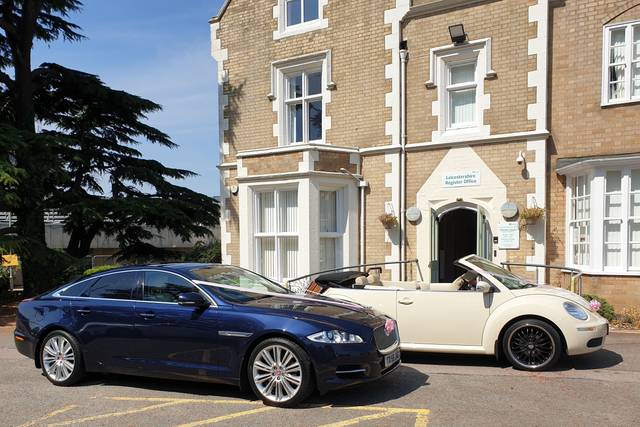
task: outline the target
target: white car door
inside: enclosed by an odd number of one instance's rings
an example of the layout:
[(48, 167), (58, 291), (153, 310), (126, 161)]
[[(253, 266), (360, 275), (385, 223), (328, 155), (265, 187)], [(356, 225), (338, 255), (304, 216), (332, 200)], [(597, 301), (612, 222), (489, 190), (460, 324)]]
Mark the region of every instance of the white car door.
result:
[(484, 328), (492, 310), (510, 297), (500, 292), (485, 293), (473, 291), (460, 291), (447, 289), (447, 284), (432, 284), (434, 290), (405, 290), (397, 292), (397, 318), (403, 344), (448, 345), (481, 346)]

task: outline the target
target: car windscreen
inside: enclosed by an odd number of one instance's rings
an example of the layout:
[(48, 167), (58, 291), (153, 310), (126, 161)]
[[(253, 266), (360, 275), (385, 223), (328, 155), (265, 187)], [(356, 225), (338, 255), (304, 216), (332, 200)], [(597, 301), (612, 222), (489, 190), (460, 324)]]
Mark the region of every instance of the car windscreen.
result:
[(524, 279), (514, 274), (510, 271), (491, 262), (483, 258), (474, 256), (465, 259), (465, 261), (490, 274), (509, 289), (514, 290), (528, 288), (536, 286)]
[(199, 267), (191, 270), (191, 273), (200, 281), (206, 282), (215, 285), (215, 284), (222, 285), (231, 291), (244, 292), (254, 292), (259, 293), (264, 292), (284, 294), (290, 293), (290, 291), (270, 280), (252, 272), (237, 267), (221, 265), (211, 265), (204, 267)]

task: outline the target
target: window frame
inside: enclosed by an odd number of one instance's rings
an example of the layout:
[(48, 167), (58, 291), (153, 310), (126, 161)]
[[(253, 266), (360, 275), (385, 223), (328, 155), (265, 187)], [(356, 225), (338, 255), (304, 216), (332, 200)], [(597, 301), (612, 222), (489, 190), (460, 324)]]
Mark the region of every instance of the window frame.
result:
[[(640, 102), (640, 92), (634, 96), (632, 94), (633, 83), (632, 72), (633, 65), (638, 63), (640, 68), (640, 56), (635, 61), (633, 58), (633, 48), (634, 46), (633, 35), (635, 27), (640, 33), (640, 20), (635, 20), (603, 26), (602, 73), (602, 82), (601, 105), (604, 106), (616, 105)], [(625, 87), (625, 97), (618, 99), (612, 99), (609, 95), (610, 93), (609, 68), (615, 65), (625, 65), (625, 77), (624, 81)], [(610, 63), (611, 41), (611, 35), (613, 31), (621, 28), (625, 28), (625, 63)], [(640, 41), (636, 43), (640, 46)]]
[[(632, 171), (640, 171), (640, 164), (633, 165), (605, 166), (572, 175), (567, 175), (567, 179), (570, 183), (579, 176), (586, 176), (590, 182), (590, 193), (589, 250), (589, 264), (581, 265), (574, 262), (574, 249), (572, 229), (572, 223), (578, 221), (572, 219), (572, 202), (574, 198), (572, 184), (566, 186), (567, 203), (566, 226), (567, 239), (566, 264), (591, 274), (616, 275), (638, 275), (640, 271), (640, 266), (631, 266), (631, 245), (635, 243), (631, 240), (631, 229), (630, 225), (632, 221), (640, 221), (640, 215), (633, 216), (631, 209), (631, 199), (634, 194), (640, 194), (640, 188), (634, 191), (632, 189)], [(614, 221), (620, 224), (620, 241), (612, 244), (620, 244), (620, 263), (615, 266), (608, 266), (606, 260), (606, 245), (611, 242), (606, 242), (606, 226), (609, 221)], [(607, 216), (607, 195), (620, 194), (620, 215), (612, 216)], [(608, 172), (621, 172), (620, 191), (607, 191), (607, 176)], [(640, 244), (639, 240), (634, 244)]]
[(289, 24), (289, 18), (288, 7), (289, 3), (296, 0), (283, 0), (284, 6), (284, 25), (286, 29), (294, 29), (300, 26), (310, 26), (315, 22), (321, 19), (321, 10), (322, 6), (320, 0), (317, 0), (317, 17), (314, 19), (306, 21), (304, 20), (305, 4), (307, 0), (300, 0), (300, 22), (293, 24)]
[[(296, 186), (274, 186), (276, 187), (256, 188), (253, 192), (253, 205), (254, 219), (252, 223), (252, 236), (254, 248), (254, 269), (256, 273), (265, 277), (271, 280), (281, 281), (292, 278), (283, 276), (283, 258), (281, 257), (280, 242), (281, 239), (294, 237), (297, 239), (298, 247), (296, 259), (296, 271), (300, 264), (300, 243), (301, 239), (300, 222), (300, 189)], [(297, 200), (296, 231), (284, 232), (280, 231), (281, 218), (279, 213), (280, 209), (280, 193), (295, 191)], [(261, 203), (260, 196), (265, 193), (274, 193), (275, 225), (273, 232), (259, 232), (261, 216), (260, 215)], [(261, 240), (267, 238), (274, 238), (274, 245), (275, 257), (277, 261), (275, 267), (275, 277), (270, 277), (262, 270), (261, 253)]]
[[(324, 103), (323, 99), (324, 93), (324, 73), (321, 64), (317, 64), (317, 67), (309, 66), (301, 68), (296, 67), (292, 70), (283, 74), (283, 89), (282, 94), (285, 125), (285, 145), (290, 145), (316, 143), (322, 143), (324, 134), (324, 124), (322, 119), (324, 115)], [(321, 138), (311, 140), (309, 136), (310, 108), (310, 104), (319, 101), (323, 109), (321, 113)], [(294, 132), (292, 129), (292, 124), (290, 112), (290, 107), (298, 104), (302, 105), (302, 141), (293, 141)], [(289, 93), (291, 79), (301, 75), (302, 85), (301, 96), (291, 98)], [(309, 94), (309, 75), (319, 73), (321, 77), (320, 88), (319, 94)]]
[[(475, 128), (479, 126), (478, 118), (479, 114), (478, 108), (479, 102), (479, 97), (478, 90), (479, 84), (478, 61), (478, 57), (476, 57), (453, 61), (445, 61), (446, 71), (443, 76), (445, 80), (445, 91), (446, 95), (444, 100), (446, 107), (445, 117), (446, 130), (453, 130), (471, 128)], [(452, 92), (459, 92), (471, 89), (475, 91), (473, 110), (473, 121), (455, 124), (452, 122), (453, 116), (452, 105), (453, 107), (452, 96)], [(452, 83), (452, 69), (470, 64), (474, 64), (474, 77), (473, 81), (456, 84)]]
[(63, 295), (63, 292), (71, 288), (81, 284), (87, 281), (96, 281), (106, 276), (128, 272), (134, 272), (142, 274), (142, 286), (137, 286), (140, 290), (140, 295), (144, 294), (142, 289), (144, 281), (144, 273), (150, 271), (163, 272), (174, 275), (186, 280), (198, 289), (198, 290), (211, 304), (210, 308), (216, 308), (218, 305), (212, 297), (200, 288), (197, 283), (185, 276), (172, 271), (159, 269), (131, 269), (133, 270), (105, 272), (98, 275), (91, 276), (81, 280), (69, 284), (59, 289), (51, 295), (56, 298), (75, 299), (106, 300), (109, 301), (120, 301), (142, 303), (165, 304), (169, 304), (178, 305), (178, 303), (172, 302), (160, 302), (144, 301), (142, 295), (140, 298), (134, 297), (132, 292), (132, 298), (127, 300), (92, 297), (84, 296), (84, 293), (92, 287), (95, 283), (90, 284), (83, 292), (81, 296), (71, 296)]
[(328, 28), (328, 19), (324, 17), (324, 8), (327, 4), (329, 0), (318, 0), (318, 9), (317, 18), (309, 21), (304, 21), (304, 0), (301, 0), (301, 6), (300, 11), (301, 17), (300, 22), (296, 24), (288, 25), (288, 7), (289, 0), (279, 0), (274, 7), (274, 16), (277, 20), (277, 28), (273, 34), (273, 39), (276, 40), (283, 38), (297, 35), (326, 28)]
[[(271, 63), (272, 74), (271, 93), (267, 96), (273, 103), (273, 110), (278, 114), (278, 122), (274, 130), (277, 134), (279, 147), (312, 144), (326, 144), (326, 133), (330, 126), (330, 120), (327, 114), (327, 106), (331, 100), (329, 85), (332, 85), (331, 80), (331, 54), (329, 50)], [(320, 100), (322, 105), (321, 117), (322, 121), (321, 139), (309, 140), (308, 135), (308, 114), (303, 114), (303, 139), (299, 142), (290, 142), (290, 121), (288, 109), (289, 104), (301, 101), (288, 99), (288, 77), (296, 74), (321, 72), (321, 90), (320, 94), (310, 96), (309, 99)], [(303, 77), (303, 88), (307, 83)]]

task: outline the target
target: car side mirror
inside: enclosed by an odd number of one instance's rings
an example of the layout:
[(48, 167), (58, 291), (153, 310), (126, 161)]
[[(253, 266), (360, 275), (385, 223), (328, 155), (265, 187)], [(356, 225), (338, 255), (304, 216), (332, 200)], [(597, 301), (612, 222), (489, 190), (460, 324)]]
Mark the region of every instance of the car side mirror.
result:
[(477, 292), (488, 293), (492, 292), (493, 289), (491, 284), (487, 282), (483, 281), (478, 281), (476, 285), (476, 290)]
[(190, 292), (186, 293), (178, 294), (178, 304), (182, 306), (198, 308), (204, 308), (209, 307), (211, 303), (204, 298), (200, 293), (194, 292)]

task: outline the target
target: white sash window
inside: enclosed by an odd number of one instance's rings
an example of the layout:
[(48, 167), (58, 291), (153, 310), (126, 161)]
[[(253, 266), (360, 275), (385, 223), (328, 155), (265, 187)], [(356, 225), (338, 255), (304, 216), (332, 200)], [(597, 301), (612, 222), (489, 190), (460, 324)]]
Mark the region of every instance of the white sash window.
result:
[(612, 25), (604, 28), (603, 74), (602, 103), (606, 105), (640, 100), (640, 22), (635, 22)]
[(259, 273), (267, 277), (277, 280), (295, 277), (297, 273), (298, 257), (298, 190), (275, 190), (257, 192), (255, 202), (256, 209), (255, 222), (255, 231), (254, 235), (256, 246), (256, 260), (255, 265)]
[(570, 177), (568, 183), (568, 238), (571, 243), (568, 247), (568, 264), (591, 273), (627, 274), (640, 272), (640, 166), (610, 169), (594, 169), (590, 174)]
[(320, 261), (320, 271), (333, 269), (342, 266), (342, 240), (343, 234), (341, 220), (342, 203), (340, 191), (320, 191)]

